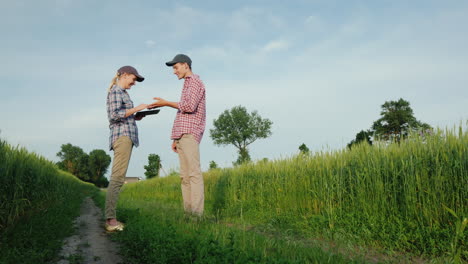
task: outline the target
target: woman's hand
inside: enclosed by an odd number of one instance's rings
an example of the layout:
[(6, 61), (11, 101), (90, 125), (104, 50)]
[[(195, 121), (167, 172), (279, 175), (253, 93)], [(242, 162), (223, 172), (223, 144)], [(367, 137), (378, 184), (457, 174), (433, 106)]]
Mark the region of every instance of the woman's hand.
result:
[(141, 104), (136, 107), (137, 111), (140, 111), (145, 109), (148, 108), (149, 105), (147, 104)]
[[(127, 109), (126, 111), (125, 118), (138, 112), (147, 108), (148, 106), (148, 104), (142, 104), (138, 105), (138, 106), (131, 109)], [(134, 118), (137, 120), (141, 120), (141, 118), (138, 119)]]
[(135, 117), (134, 117), (136, 121), (138, 121), (142, 120), (145, 116), (146, 115), (135, 114)]

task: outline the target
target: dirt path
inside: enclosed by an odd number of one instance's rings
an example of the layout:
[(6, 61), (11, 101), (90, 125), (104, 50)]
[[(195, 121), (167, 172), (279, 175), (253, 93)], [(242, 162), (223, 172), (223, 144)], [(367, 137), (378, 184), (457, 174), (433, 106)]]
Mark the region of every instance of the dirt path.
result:
[(86, 264), (90, 263), (111, 264), (124, 263), (118, 253), (118, 245), (114, 242), (110, 240), (104, 228), (104, 221), (101, 210), (95, 204), (93, 200), (88, 196), (84, 201), (81, 208), (81, 213), (79, 217), (75, 219), (75, 226), (78, 228), (76, 234), (64, 240), (64, 245), (60, 253), (60, 261), (56, 262), (59, 264)]

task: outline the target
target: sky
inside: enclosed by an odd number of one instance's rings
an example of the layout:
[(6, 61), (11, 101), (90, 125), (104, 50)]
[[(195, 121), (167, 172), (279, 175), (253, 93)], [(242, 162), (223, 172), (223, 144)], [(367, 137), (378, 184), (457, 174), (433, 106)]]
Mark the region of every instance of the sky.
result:
[[(367, 129), (380, 117), (381, 105), (388, 101), (402, 98), (409, 101), (417, 119), (434, 127), (451, 128), (468, 121), (468, 15), (468, 1), (402, 0), (361, 1), (313, 0), (166, 1), (76, 0), (10, 1), (0, 0), (3, 12), (0, 18), (0, 77), (2, 81), (0, 103), (5, 112), (0, 116), (0, 138), (15, 146), (20, 146), (56, 162), (61, 145), (69, 143), (80, 147), (87, 153), (95, 149), (103, 149), (111, 156), (108, 145), (109, 130), (106, 109), (107, 88), (117, 69), (125, 65), (133, 65), (146, 79), (131, 88), (129, 93), (135, 105), (153, 102), (153, 96), (178, 102), (183, 84), (164, 63), (180, 52), (191, 56), (193, 71), (205, 82), (207, 103), (207, 126), (200, 146), (202, 170), (207, 170), (211, 160), (221, 167), (230, 167), (237, 158), (237, 150), (232, 146), (215, 146), (210, 137), (213, 121), (225, 110), (241, 105), (273, 121), (271, 137), (258, 140), (248, 147), (253, 160), (287, 158), (298, 153), (298, 147), (304, 142), (312, 152), (345, 148), (360, 130)], [(179, 168), (177, 154), (171, 151), (170, 134), (176, 110), (164, 107), (159, 114), (147, 117), (138, 123), (140, 146), (133, 150), (127, 176), (143, 177), (149, 154), (158, 154), (162, 159), (163, 175)]]

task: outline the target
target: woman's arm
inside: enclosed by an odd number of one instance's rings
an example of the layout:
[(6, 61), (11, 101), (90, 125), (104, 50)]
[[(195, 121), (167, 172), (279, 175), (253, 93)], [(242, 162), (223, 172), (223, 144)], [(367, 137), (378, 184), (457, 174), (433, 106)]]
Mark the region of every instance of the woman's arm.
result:
[(136, 107), (129, 109), (126, 110), (125, 115), (124, 117), (128, 117), (128, 116), (132, 115), (137, 112), (145, 109), (148, 108), (148, 104), (141, 104)]
[(118, 121), (123, 118), (126, 118), (135, 113), (142, 110), (147, 108), (149, 106), (146, 104), (141, 104), (138, 106), (130, 109), (126, 109), (122, 108), (122, 95), (118, 91), (112, 90), (111, 89), (108, 99), (109, 102), (108, 105), (110, 112), (110, 116), (111, 120)]

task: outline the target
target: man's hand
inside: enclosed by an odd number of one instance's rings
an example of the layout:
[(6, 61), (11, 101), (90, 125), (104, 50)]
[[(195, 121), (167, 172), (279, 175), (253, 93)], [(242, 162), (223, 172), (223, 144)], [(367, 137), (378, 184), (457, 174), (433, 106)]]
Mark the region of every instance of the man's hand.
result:
[(156, 101), (148, 105), (148, 109), (151, 109), (159, 107), (167, 106), (168, 101), (165, 100), (161, 98), (157, 97), (154, 97), (156, 98), (152, 98), (155, 100), (156, 100)]
[(177, 109), (179, 108), (179, 104), (178, 102), (174, 102), (168, 101), (164, 99), (157, 97), (155, 97), (156, 102), (151, 103), (148, 107), (148, 109), (150, 109), (167, 106)]
[(174, 152), (177, 153), (178, 153), (176, 143), (176, 141), (174, 140), (171, 147)]

